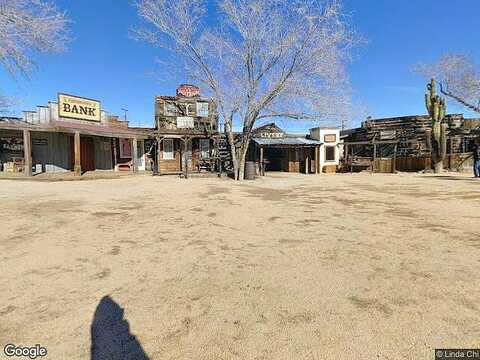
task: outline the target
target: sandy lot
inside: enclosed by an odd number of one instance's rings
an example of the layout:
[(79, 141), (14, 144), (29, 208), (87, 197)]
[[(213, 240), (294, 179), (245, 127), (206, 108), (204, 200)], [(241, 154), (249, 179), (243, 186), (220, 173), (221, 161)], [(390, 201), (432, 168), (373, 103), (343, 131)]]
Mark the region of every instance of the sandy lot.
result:
[(70, 182), (0, 181), (0, 346), (10, 343), (25, 345), (40, 344), (48, 349), (48, 359), (102, 359), (107, 350), (131, 353), (121, 359), (142, 359), (142, 353), (153, 359), (433, 359), (435, 348), (480, 347), (480, 182), (465, 176), (388, 175), (350, 174), (312, 176), (276, 174), (252, 182), (236, 183), (227, 179), (180, 179), (172, 177), (153, 178), (145, 176)]

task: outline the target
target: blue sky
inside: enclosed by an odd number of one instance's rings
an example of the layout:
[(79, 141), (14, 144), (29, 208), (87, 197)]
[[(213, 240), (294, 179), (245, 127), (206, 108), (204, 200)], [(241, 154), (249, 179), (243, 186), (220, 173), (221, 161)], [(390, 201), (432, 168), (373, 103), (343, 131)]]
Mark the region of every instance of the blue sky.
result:
[[(20, 99), (14, 110), (17, 114), (56, 99), (57, 92), (64, 92), (101, 100), (103, 109), (121, 116), (121, 108), (128, 108), (132, 126), (153, 126), (153, 100), (155, 95), (174, 95), (176, 84), (188, 80), (179, 75), (174, 79), (168, 67), (154, 62), (163, 55), (156, 49), (147, 44), (136, 42), (129, 37), (129, 27), (139, 23), (130, 0), (98, 0), (94, 2), (87, 0), (56, 0), (59, 7), (66, 10), (72, 21), (71, 30), (75, 40), (70, 44), (68, 52), (60, 55), (43, 55), (38, 57), (38, 70), (28, 79), (12, 79), (4, 70), (0, 68), (0, 92)], [(367, 109), (367, 113), (374, 117), (386, 117), (425, 113), (423, 98), (425, 82), (411, 71), (411, 67), (419, 61), (433, 61), (446, 52), (465, 52), (480, 60), (480, 49), (478, 45), (480, 0), (459, 0), (455, 2), (432, 0), (398, 1), (388, 0), (344, 0), (345, 7), (352, 17), (352, 21), (359, 32), (368, 40), (368, 44), (356, 52), (354, 62), (348, 66), (354, 90), (354, 101)], [(311, 125), (304, 123), (284, 124), (290, 130), (302, 131)], [(464, 109), (449, 102), (449, 112), (463, 112), (471, 117)], [(357, 125), (365, 113), (361, 113), (352, 121), (351, 126)]]

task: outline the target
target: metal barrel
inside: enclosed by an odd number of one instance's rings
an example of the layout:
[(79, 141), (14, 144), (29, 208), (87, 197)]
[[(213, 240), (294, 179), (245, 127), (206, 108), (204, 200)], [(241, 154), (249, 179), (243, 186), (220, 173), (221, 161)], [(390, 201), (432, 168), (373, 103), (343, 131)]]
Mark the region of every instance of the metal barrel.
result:
[(256, 174), (256, 163), (253, 161), (246, 161), (245, 166), (245, 179), (248, 180), (255, 180)]

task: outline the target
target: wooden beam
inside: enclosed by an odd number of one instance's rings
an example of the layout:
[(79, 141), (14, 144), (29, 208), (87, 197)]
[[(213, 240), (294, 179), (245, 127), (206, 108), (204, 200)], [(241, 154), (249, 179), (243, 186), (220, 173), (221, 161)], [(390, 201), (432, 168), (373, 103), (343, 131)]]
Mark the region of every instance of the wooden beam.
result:
[(260, 146), (260, 175), (263, 176), (265, 175), (264, 168), (264, 150), (262, 146)]
[[(183, 141), (184, 145), (185, 166), (184, 173), (185, 179), (188, 179), (188, 144), (189, 138), (187, 137), (180, 139)], [(180, 160), (182, 157), (182, 153), (180, 156)]]
[(32, 176), (32, 154), (31, 139), (31, 135), (30, 130), (23, 130), (24, 155), (24, 175), (27, 176)]
[(309, 156), (305, 150), (304, 149), (305, 163), (305, 174), (309, 174)]
[(397, 150), (398, 144), (395, 144), (394, 149), (394, 155), (392, 165), (392, 173), (396, 173), (396, 164), (397, 154)]
[(157, 144), (156, 150), (157, 149), (156, 153), (157, 167), (157, 171), (158, 175), (161, 175), (161, 165), (160, 167), (161, 161), (161, 153), (160, 148), (161, 150), (161, 144), (164, 138), (162, 137), (157, 136), (156, 138)]
[(117, 162), (117, 140), (116, 138), (112, 138), (113, 154), (113, 169), (116, 170)]
[(374, 149), (373, 150), (373, 154), (372, 169), (372, 173), (375, 173), (376, 169), (376, 156), (377, 148), (377, 144), (375, 141), (373, 144)]
[(315, 164), (315, 174), (319, 174), (319, 147), (317, 146), (316, 145), (315, 150), (314, 162)]
[(74, 173), (76, 176), (80, 176), (82, 172), (81, 165), (81, 149), (80, 136), (80, 132), (75, 132), (74, 137)]
[(345, 165), (347, 165), (349, 161), (349, 152), (348, 143), (344, 143), (343, 154), (343, 161)]
[(133, 172), (136, 173), (138, 172), (138, 159), (137, 142), (137, 138), (133, 138), (132, 143), (132, 148), (133, 166)]
[(351, 152), (350, 167), (350, 173), (353, 173), (353, 166), (354, 152), (354, 148), (355, 147), (351, 146)]

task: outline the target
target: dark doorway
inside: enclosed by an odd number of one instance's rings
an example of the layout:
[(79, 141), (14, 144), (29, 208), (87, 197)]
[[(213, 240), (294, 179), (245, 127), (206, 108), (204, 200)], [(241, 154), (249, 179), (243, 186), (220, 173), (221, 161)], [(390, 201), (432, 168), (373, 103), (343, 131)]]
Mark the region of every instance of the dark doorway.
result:
[(265, 171), (284, 171), (285, 166), (284, 165), (285, 161), (288, 161), (288, 155), (286, 149), (278, 148), (265, 148), (264, 153)]

